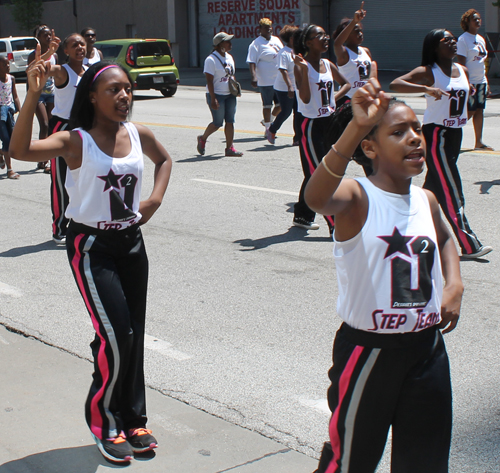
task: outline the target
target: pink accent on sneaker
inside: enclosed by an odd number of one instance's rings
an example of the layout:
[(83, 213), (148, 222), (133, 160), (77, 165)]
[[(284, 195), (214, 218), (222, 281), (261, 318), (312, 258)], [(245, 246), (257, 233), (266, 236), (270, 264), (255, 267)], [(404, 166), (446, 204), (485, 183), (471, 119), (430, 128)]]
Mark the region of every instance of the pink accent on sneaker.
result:
[(230, 148), (226, 148), (225, 151), (225, 156), (233, 156), (238, 157), (243, 156), (243, 153), (239, 151), (237, 151), (233, 146)]

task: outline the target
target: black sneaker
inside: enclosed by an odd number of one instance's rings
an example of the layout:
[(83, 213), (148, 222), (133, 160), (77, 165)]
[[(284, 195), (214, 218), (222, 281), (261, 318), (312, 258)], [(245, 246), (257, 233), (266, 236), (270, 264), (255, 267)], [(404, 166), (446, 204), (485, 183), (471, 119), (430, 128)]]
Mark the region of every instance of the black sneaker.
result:
[(149, 451), (157, 447), (158, 445), (157, 441), (153, 435), (151, 430), (144, 428), (135, 428), (128, 431), (127, 439), (134, 453), (141, 453)]
[(100, 451), (105, 458), (111, 461), (120, 463), (127, 462), (133, 459), (133, 451), (123, 432), (121, 432), (119, 436), (115, 438), (100, 439), (92, 433), (92, 435)]
[(464, 259), (475, 259), (484, 256), (492, 251), (494, 249), (490, 246), (481, 246), (478, 251), (474, 252), (476, 253), (466, 254), (462, 253), (461, 257)]
[(309, 230), (317, 230), (320, 228), (318, 224), (309, 221), (304, 218), (300, 217), (294, 217), (293, 221), (293, 225), (302, 228)]

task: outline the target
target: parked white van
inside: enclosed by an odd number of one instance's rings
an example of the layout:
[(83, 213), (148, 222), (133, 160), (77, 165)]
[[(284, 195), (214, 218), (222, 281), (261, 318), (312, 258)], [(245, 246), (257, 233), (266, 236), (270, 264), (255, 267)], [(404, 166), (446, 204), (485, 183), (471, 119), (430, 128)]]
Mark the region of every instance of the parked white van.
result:
[(7, 56), (10, 62), (10, 73), (14, 75), (24, 74), (26, 70), (28, 57), (31, 52), (35, 49), (38, 42), (36, 38), (32, 37), (11, 37), (5, 38), (0, 38), (0, 56)]

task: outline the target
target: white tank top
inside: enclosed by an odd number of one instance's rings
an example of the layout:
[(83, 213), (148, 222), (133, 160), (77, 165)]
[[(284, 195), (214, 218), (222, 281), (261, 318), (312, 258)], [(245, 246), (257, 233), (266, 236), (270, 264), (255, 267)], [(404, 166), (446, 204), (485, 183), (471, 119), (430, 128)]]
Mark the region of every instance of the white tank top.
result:
[(334, 85), (334, 81), (330, 66), (326, 60), (322, 59), (323, 64), (326, 69), (326, 73), (318, 73), (308, 62), (308, 75), (311, 92), (311, 97), (309, 103), (305, 104), (300, 98), (298, 91), (296, 91), (299, 112), (304, 116), (311, 119), (325, 117), (329, 116), (334, 113), (335, 109)]
[[(47, 95), (53, 95), (55, 86), (54, 79), (51, 75), (47, 80), (44, 87), (42, 91), (42, 94)], [(57, 65), (56, 60), (54, 55), (51, 55), (49, 62), (52, 65)]]
[(345, 94), (349, 97), (352, 97), (356, 90), (364, 86), (370, 77), (371, 67), (372, 60), (366, 51), (363, 47), (359, 47), (360, 54), (357, 54), (350, 49), (346, 47), (349, 57), (348, 62), (342, 66), (337, 66), (340, 72), (351, 85), (351, 89)]
[[(56, 86), (54, 90), (54, 108), (52, 111), (52, 115), (68, 120), (69, 120), (72, 107), (77, 87), (81, 78), (68, 64), (64, 64), (63, 67), (67, 70), (68, 78), (66, 85), (60, 88)], [(87, 69), (85, 65), (83, 69)]]
[(357, 329), (381, 333), (401, 333), (419, 331), (441, 322), (441, 306), (443, 285), (440, 256), (436, 233), (428, 199), (421, 188), (411, 185), (409, 195), (392, 194), (379, 189), (366, 178), (356, 179), (367, 193), (369, 204), (367, 219), (360, 233), (350, 240), (342, 242), (334, 241), (334, 250), (339, 292), (337, 311), (340, 317), (350, 326)]
[(433, 97), (426, 95), (427, 105), (423, 120), (424, 124), (432, 123), (451, 128), (459, 128), (465, 126), (467, 122), (467, 105), (469, 89), (469, 83), (465, 72), (463, 68), (460, 64), (454, 63), (458, 68), (460, 72), (459, 77), (453, 78), (446, 75), (436, 63), (432, 68), (434, 78), (434, 82), (433, 87), (449, 92), (449, 96), (443, 96), (441, 100), (437, 100)]
[(0, 81), (0, 105), (6, 106), (10, 106), (13, 102), (12, 87), (12, 77), (10, 74), (6, 74), (6, 82)]
[(131, 144), (131, 152), (124, 158), (113, 158), (100, 150), (91, 136), (85, 131), (80, 128), (74, 130), (79, 132), (82, 139), (82, 164), (80, 168), (68, 171), (65, 184), (69, 197), (69, 204), (65, 213), (66, 217), (84, 225), (104, 230), (113, 229), (121, 230), (137, 223), (141, 217), (139, 210), (142, 176), (144, 166), (141, 142), (137, 128), (132, 123), (124, 122), (123, 126), (127, 129)]
[(85, 57), (83, 61), (83, 64), (87, 66), (89, 66), (98, 62), (101, 61), (101, 58), (97, 49), (97, 48), (94, 47), (93, 49), (94, 55), (90, 58)]

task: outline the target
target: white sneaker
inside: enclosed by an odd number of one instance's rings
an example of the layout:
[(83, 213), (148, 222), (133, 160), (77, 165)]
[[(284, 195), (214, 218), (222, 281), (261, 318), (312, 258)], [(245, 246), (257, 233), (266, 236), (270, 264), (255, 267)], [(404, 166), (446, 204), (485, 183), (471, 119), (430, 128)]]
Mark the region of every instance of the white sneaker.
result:
[(469, 254), (463, 254), (460, 256), (464, 259), (475, 259), (484, 256), (492, 251), (494, 249), (490, 246), (482, 246), (477, 252)]

